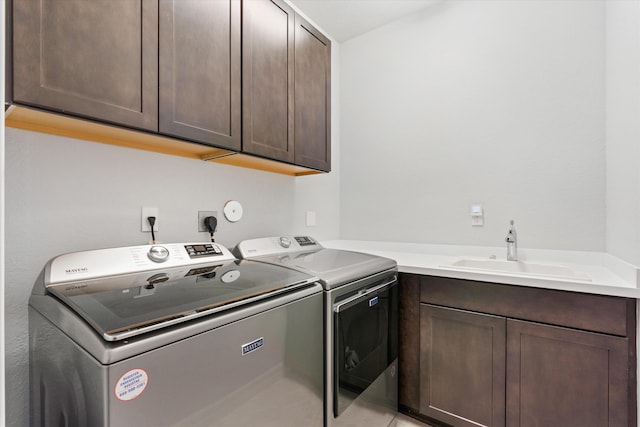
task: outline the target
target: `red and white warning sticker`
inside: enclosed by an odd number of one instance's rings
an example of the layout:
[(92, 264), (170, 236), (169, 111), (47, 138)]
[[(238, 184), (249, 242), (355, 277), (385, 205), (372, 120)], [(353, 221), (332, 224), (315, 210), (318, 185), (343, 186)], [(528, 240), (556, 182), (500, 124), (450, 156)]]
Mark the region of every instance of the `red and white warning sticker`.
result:
[(117, 399), (124, 401), (129, 401), (134, 399), (141, 395), (145, 389), (148, 383), (148, 375), (145, 370), (136, 368), (128, 371), (121, 376), (116, 383), (114, 392)]

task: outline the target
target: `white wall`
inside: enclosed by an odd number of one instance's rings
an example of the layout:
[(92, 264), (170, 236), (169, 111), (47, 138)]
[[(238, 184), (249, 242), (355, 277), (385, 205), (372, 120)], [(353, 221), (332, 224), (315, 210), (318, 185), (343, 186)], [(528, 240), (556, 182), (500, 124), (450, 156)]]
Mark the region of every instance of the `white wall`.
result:
[(640, 266), (640, 170), (638, 166), (640, 159), (640, 3), (636, 0), (617, 0), (608, 2), (606, 7), (607, 29), (607, 54), (606, 58), (607, 72), (606, 124), (607, 154), (607, 252)]
[[(503, 246), (509, 219), (516, 219), (521, 246), (531, 248), (605, 250), (604, 71), (604, 4), (599, 1), (488, 1), (442, 1), (421, 12), (341, 44), (342, 163), (341, 238), (354, 239)], [(482, 203), (485, 210), (485, 227), (471, 227), (469, 212), (471, 203)]]

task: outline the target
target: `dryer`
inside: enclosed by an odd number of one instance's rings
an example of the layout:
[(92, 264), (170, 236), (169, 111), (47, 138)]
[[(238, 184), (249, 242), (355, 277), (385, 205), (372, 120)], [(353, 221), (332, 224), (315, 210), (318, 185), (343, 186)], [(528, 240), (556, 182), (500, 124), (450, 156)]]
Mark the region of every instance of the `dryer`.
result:
[(241, 241), (233, 250), (237, 257), (288, 268), (318, 277), (323, 289), (324, 301), (325, 357), (325, 425), (330, 427), (362, 425), (384, 427), (395, 424), (398, 401), (397, 394), (398, 308), (397, 263), (391, 259), (357, 252), (325, 248), (315, 239), (309, 236), (279, 236)]

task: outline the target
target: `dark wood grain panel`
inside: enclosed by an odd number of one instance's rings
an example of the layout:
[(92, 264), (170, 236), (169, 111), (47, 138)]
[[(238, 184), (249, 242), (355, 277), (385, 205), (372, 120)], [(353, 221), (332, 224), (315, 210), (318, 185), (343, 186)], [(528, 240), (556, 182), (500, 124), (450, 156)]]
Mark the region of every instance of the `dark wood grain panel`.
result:
[(627, 394), (629, 374), (627, 360), (628, 339), (520, 321), (509, 320), (507, 336), (507, 425), (512, 427), (565, 426), (596, 427), (629, 427), (629, 402)]
[(143, 129), (158, 131), (158, 2), (153, 0), (93, 0), (37, 1), (13, 1), (13, 99), (17, 102)]
[(13, 45), (13, 0), (9, 0), (4, 2), (6, 6), (5, 13), (5, 42), (4, 46), (5, 50), (5, 94), (5, 112), (7, 109), (9, 104), (13, 103)]
[(280, 0), (244, 0), (243, 5), (243, 71), (242, 96), (243, 126), (242, 147), (243, 151), (269, 158), (294, 163), (294, 94), (293, 90), (294, 72), (294, 34), (295, 14), (292, 8)]
[(295, 153), (294, 159), (296, 164), (326, 171), (331, 169), (331, 43), (326, 37), (301, 17), (296, 14), (295, 43)]
[(419, 277), (413, 275), (399, 274), (399, 332), (398, 377), (398, 397), (399, 405), (414, 411), (418, 412), (420, 405), (420, 322), (420, 305), (419, 301), (420, 289), (420, 282)]
[(240, 41), (241, 31), (240, 0), (160, 0), (160, 54), (159, 58), (160, 78), (160, 89), (159, 127), (161, 133), (239, 151), (241, 147), (241, 63)]
[(506, 318), (420, 304), (420, 344), (421, 366), (420, 413), (435, 418), (457, 427), (485, 426), (490, 427), (505, 427), (505, 346)]
[(421, 285), (421, 302), (498, 315), (517, 319), (526, 320), (622, 336), (629, 336), (629, 316), (635, 318), (635, 300), (617, 297), (524, 287), (428, 276), (422, 276)]

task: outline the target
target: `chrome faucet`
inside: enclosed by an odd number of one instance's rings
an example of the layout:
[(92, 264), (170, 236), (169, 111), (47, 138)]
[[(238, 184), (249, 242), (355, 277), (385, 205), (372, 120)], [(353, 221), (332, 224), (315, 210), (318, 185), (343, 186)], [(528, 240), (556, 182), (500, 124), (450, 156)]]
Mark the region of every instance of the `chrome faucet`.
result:
[(507, 235), (505, 239), (507, 243), (507, 261), (518, 261), (517, 248), (517, 234), (516, 229), (514, 224), (514, 220), (510, 220), (510, 227)]

